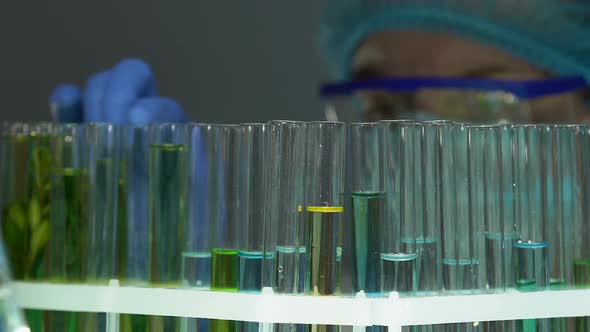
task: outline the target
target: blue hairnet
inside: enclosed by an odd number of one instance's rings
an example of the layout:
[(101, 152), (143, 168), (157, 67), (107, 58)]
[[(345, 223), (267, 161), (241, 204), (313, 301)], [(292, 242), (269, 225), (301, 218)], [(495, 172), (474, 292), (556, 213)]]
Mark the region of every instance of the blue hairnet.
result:
[(369, 34), (389, 30), (410, 29), (439, 32), (449, 32), (491, 45), (508, 52), (538, 67), (559, 75), (582, 75), (590, 81), (590, 0), (488, 0), (484, 1), (462, 0), (329, 0), (322, 22), (320, 33), (320, 46), (333, 72), (340, 78), (348, 78), (352, 67), (352, 57), (355, 50)]

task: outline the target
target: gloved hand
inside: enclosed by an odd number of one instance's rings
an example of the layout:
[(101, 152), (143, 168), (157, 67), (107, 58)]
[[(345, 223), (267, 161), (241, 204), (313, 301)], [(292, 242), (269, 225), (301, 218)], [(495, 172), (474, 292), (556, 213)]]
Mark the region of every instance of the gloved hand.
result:
[(159, 122), (185, 122), (186, 118), (182, 108), (175, 100), (157, 95), (155, 78), (149, 65), (140, 59), (125, 59), (110, 69), (93, 75), (89, 78), (83, 92), (76, 85), (66, 84), (58, 87), (51, 95), (49, 100), (53, 119), (59, 122), (107, 122), (121, 124), (127, 123), (140, 124)]

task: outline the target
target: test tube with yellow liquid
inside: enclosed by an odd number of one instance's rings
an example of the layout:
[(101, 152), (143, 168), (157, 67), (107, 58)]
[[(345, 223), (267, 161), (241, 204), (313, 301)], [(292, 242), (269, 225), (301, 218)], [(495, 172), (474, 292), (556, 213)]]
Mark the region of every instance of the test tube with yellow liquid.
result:
[[(306, 274), (305, 289), (307, 295), (322, 296), (339, 295), (341, 291), (342, 225), (343, 207), (342, 199), (345, 145), (345, 123), (333, 122), (309, 122), (307, 128), (306, 184), (307, 188), (305, 209), (307, 229), (306, 244)], [(310, 331), (340, 331), (340, 326), (316, 325), (310, 325)]]

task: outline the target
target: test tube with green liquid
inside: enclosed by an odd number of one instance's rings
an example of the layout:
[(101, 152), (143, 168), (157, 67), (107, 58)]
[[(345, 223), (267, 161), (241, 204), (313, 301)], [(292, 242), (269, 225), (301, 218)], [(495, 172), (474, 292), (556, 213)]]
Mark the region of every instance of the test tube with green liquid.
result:
[[(344, 123), (336, 122), (309, 122), (307, 128), (306, 184), (307, 190), (305, 197), (306, 203), (305, 210), (307, 215), (306, 264), (306, 274), (305, 289), (307, 295), (323, 296), (336, 295), (340, 294), (342, 245), (342, 215), (343, 211), (342, 202), (345, 143), (346, 129)], [(310, 325), (311, 331), (340, 331), (340, 326)]]
[(369, 296), (379, 296), (381, 292), (381, 272), (379, 238), (379, 228), (382, 223), (385, 201), (385, 193), (381, 190), (379, 156), (379, 123), (354, 123), (349, 126), (352, 176), (351, 183), (351, 202), (352, 212), (354, 252), (355, 262), (354, 288), (358, 291), (362, 290)]
[[(89, 184), (88, 195), (88, 222), (86, 270), (86, 282), (106, 285), (110, 279), (117, 277), (116, 273), (118, 260), (117, 249), (118, 224), (120, 215), (119, 209), (123, 208), (125, 212), (127, 207), (119, 206), (120, 200), (119, 195), (126, 195), (126, 188), (120, 188), (120, 179), (124, 171), (122, 164), (123, 140), (123, 126), (101, 123), (87, 125), (88, 173)], [(102, 331), (106, 329), (106, 315), (102, 313), (85, 313), (80, 315), (85, 331)]]
[[(242, 230), (240, 226), (239, 187), (240, 180), (239, 137), (240, 127), (233, 125), (219, 125), (216, 129), (216, 136), (214, 150), (214, 163), (212, 183), (213, 189), (209, 198), (210, 227), (209, 228), (210, 240), (212, 244), (211, 273), (211, 290), (231, 292), (237, 292), (239, 283), (239, 235)], [(235, 331), (237, 325), (235, 321), (221, 320), (210, 320), (210, 331), (215, 332)]]
[[(149, 236), (150, 260), (149, 281), (152, 286), (159, 287), (175, 288), (181, 286), (181, 271), (182, 253), (185, 247), (186, 224), (187, 160), (187, 127), (183, 124), (164, 123), (150, 125), (149, 188)], [(156, 331), (177, 331), (179, 327), (179, 319), (175, 317), (167, 317), (151, 316), (149, 329)]]
[[(88, 238), (87, 234), (88, 218), (87, 198), (89, 185), (88, 181), (87, 158), (87, 142), (85, 134), (85, 128), (80, 125), (69, 124), (59, 126), (56, 136), (52, 140), (52, 154), (53, 158), (51, 179), (50, 230), (50, 236), (48, 250), (48, 276), (50, 281), (73, 283), (85, 281), (87, 264), (86, 260), (88, 256), (87, 249)], [(46, 314), (44, 331), (83, 331), (78, 313), (68, 312), (50, 312)]]
[[(118, 188), (118, 209), (116, 238), (117, 244), (117, 264), (116, 272), (122, 285), (144, 287), (149, 284), (150, 253), (149, 236), (150, 232), (149, 213), (149, 167), (150, 145), (150, 134), (148, 125), (128, 125), (123, 128), (123, 154), (119, 169)], [(148, 331), (148, 316), (142, 315), (120, 314), (120, 331), (124, 332), (143, 331)]]
[[(304, 122), (275, 120), (269, 123), (268, 147), (269, 151), (268, 184), (269, 219), (267, 225), (271, 228), (272, 236), (268, 237), (267, 246), (274, 257), (274, 261), (272, 265), (272, 286), (274, 292), (284, 294), (295, 294), (299, 292), (300, 279), (300, 270), (304, 268), (301, 261), (301, 246), (305, 244), (304, 239), (300, 238), (300, 232), (304, 222), (301, 209), (303, 202), (304, 181), (305, 145), (306, 124)], [(274, 324), (274, 331), (293, 331), (304, 326), (292, 324)]]
[[(238, 288), (239, 292), (258, 293), (262, 290), (262, 280), (264, 257), (264, 216), (266, 204), (266, 196), (267, 154), (267, 146), (268, 124), (254, 123), (240, 125), (238, 137), (240, 151), (239, 152), (239, 201), (240, 207), (239, 224), (242, 229), (239, 239), (239, 277)], [(259, 324), (255, 322), (238, 322), (236, 331), (247, 332), (258, 332)]]
[[(51, 161), (51, 139), (55, 134), (56, 125), (49, 123), (26, 124), (22, 123), (2, 123), (0, 138), (0, 186), (1, 190), (0, 199), (2, 233), (11, 270), (16, 280), (42, 280), (47, 277), (46, 272), (46, 250), (49, 238), (50, 227)], [(33, 331), (42, 331), (43, 312), (38, 310), (25, 310), (27, 318)]]
[[(590, 220), (590, 133), (588, 127), (579, 125), (577, 135), (577, 145), (578, 167), (581, 167), (581, 176), (579, 183), (584, 185), (581, 189), (582, 201), (582, 218), (575, 218), (573, 226), (574, 257), (573, 268), (573, 280), (575, 288), (590, 288), (590, 223), (587, 221)], [(590, 317), (580, 317), (575, 319), (575, 332), (590, 331)]]
[[(513, 127), (513, 149), (515, 204), (515, 211), (517, 231), (519, 237), (514, 246), (514, 266), (516, 278), (516, 286), (519, 291), (526, 291), (543, 290), (549, 287), (549, 255), (550, 245), (544, 234), (545, 221), (543, 217), (543, 201), (542, 197), (544, 182), (543, 177), (543, 127), (534, 125), (519, 125)], [(549, 319), (530, 319), (517, 321), (517, 329), (524, 331), (549, 331)]]

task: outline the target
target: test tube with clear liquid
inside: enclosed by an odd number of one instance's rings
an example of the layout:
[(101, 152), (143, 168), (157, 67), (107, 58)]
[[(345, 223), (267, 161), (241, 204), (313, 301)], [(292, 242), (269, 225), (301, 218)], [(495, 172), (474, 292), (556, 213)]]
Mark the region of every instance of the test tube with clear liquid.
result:
[[(187, 127), (183, 124), (168, 124), (154, 124), (150, 126), (149, 188), (150, 260), (149, 281), (152, 286), (176, 288), (181, 286), (181, 271), (182, 253), (185, 249), (187, 192), (187, 152), (188, 146)], [(176, 331), (180, 325), (180, 319), (175, 317), (150, 316), (149, 326), (150, 330), (167, 331)]]
[[(305, 261), (301, 262), (301, 257), (306, 254), (300, 250), (305, 243), (304, 239), (300, 237), (304, 222), (302, 209), (304, 193), (305, 137), (306, 125), (303, 121), (270, 121), (269, 128), (270, 132), (268, 140), (269, 154), (269, 195), (269, 222), (273, 233), (267, 244), (274, 258), (272, 274), (272, 285), (274, 292), (284, 294), (296, 294), (300, 292), (300, 270), (305, 267)], [(304, 325), (292, 324), (274, 324), (274, 331), (292, 331), (304, 329)]]
[[(209, 200), (216, 192), (216, 184), (215, 180), (217, 175), (216, 162), (217, 126), (210, 124), (188, 124), (189, 130), (188, 193), (188, 208), (186, 249), (182, 254), (182, 288), (198, 290), (209, 290), (211, 286), (211, 261), (212, 245), (210, 237), (210, 225), (214, 217), (214, 212), (210, 207)], [(209, 319), (182, 318), (182, 330), (200, 332), (209, 330)]]
[[(268, 124), (241, 124), (239, 135), (239, 166), (240, 180), (239, 184), (240, 224), (241, 229), (239, 242), (239, 269), (240, 273), (238, 286), (239, 292), (258, 293), (262, 290), (262, 280), (264, 257), (264, 217), (266, 202), (265, 194), (267, 169), (267, 146)], [(254, 332), (259, 331), (259, 323), (253, 322), (238, 322), (237, 331)]]
[[(305, 207), (307, 228), (306, 247), (306, 274), (305, 289), (307, 295), (322, 296), (339, 295), (341, 290), (342, 225), (343, 201), (342, 203), (346, 128), (344, 123), (334, 122), (310, 122), (307, 126), (306, 186), (307, 190), (305, 197), (306, 203)], [(340, 331), (340, 326), (320, 325), (310, 325), (310, 331)]]
[[(88, 175), (89, 179), (88, 202), (88, 256), (86, 260), (86, 282), (106, 285), (111, 278), (116, 278), (118, 259), (117, 251), (118, 223), (127, 221), (118, 219), (121, 215), (120, 209), (126, 210), (126, 206), (118, 206), (125, 201), (120, 200), (119, 195), (126, 195), (128, 188), (122, 188), (120, 180), (124, 181), (123, 176), (126, 170), (122, 164), (123, 140), (123, 126), (103, 123), (88, 124), (86, 129), (88, 144)], [(81, 317), (84, 331), (104, 331), (106, 327), (106, 313), (83, 313)]]
[[(528, 125), (513, 126), (513, 148), (515, 203), (515, 211), (518, 239), (514, 245), (514, 258), (516, 281), (516, 288), (521, 291), (543, 290), (549, 288), (549, 253), (550, 245), (544, 234), (543, 202), (542, 195), (545, 182), (543, 178), (543, 148), (542, 144), (543, 130), (542, 126)], [(549, 331), (549, 319), (529, 319), (517, 321), (517, 331)]]
[[(442, 153), (441, 160), (442, 180), (443, 234), (444, 238), (442, 266), (443, 287), (447, 293), (472, 293), (483, 289), (485, 285), (485, 260), (483, 224), (483, 197), (482, 193), (483, 183), (483, 153), (481, 149), (481, 140), (475, 129), (463, 124), (455, 124), (441, 128), (441, 141)], [(479, 331), (482, 325), (474, 323), (458, 323), (443, 326), (449, 331)]]

